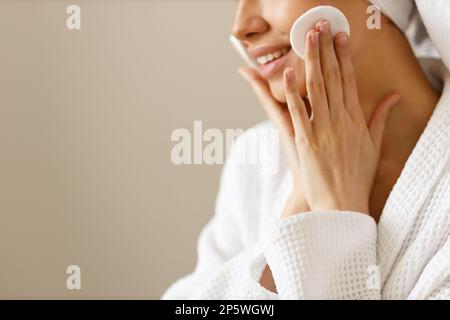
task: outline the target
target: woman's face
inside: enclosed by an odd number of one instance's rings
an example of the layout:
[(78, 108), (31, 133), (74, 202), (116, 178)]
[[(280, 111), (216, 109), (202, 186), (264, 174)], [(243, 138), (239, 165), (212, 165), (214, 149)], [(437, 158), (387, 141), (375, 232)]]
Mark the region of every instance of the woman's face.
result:
[[(295, 67), (300, 84), (300, 95), (306, 96), (305, 73), (304, 61), (296, 56), (291, 49), (289, 40), (291, 27), (297, 18), (313, 7), (324, 5), (331, 5), (341, 10), (348, 18), (351, 28), (353, 56), (364, 44), (366, 25), (368, 2), (364, 0), (248, 0), (239, 0), (238, 7), (233, 27), (233, 35), (242, 41), (252, 57), (258, 60), (260, 74), (268, 81), (273, 95), (280, 102), (286, 102), (283, 86), (283, 72), (286, 67), (291, 66)], [(275, 59), (270, 62), (266, 60)]]

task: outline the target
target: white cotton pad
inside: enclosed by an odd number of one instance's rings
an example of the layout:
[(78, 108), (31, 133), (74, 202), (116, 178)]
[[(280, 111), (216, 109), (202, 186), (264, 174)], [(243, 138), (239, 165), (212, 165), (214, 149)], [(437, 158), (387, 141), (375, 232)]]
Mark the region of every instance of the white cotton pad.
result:
[(315, 27), (316, 23), (322, 20), (327, 20), (330, 24), (333, 37), (337, 34), (343, 32), (347, 33), (350, 37), (350, 25), (345, 15), (341, 11), (334, 7), (330, 6), (317, 6), (308, 11), (295, 21), (292, 27), (290, 35), (290, 40), (292, 48), (298, 57), (304, 59), (305, 54), (306, 40), (307, 33)]

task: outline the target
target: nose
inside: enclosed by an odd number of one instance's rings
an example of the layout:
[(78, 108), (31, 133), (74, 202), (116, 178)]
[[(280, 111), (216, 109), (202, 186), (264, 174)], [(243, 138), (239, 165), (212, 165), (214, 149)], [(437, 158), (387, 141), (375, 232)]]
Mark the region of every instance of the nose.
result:
[(233, 25), (232, 33), (237, 39), (241, 40), (244, 44), (248, 45), (251, 39), (259, 38), (259, 35), (263, 34), (269, 27), (268, 23), (266, 22), (261, 13), (261, 1), (247, 0), (240, 0)]

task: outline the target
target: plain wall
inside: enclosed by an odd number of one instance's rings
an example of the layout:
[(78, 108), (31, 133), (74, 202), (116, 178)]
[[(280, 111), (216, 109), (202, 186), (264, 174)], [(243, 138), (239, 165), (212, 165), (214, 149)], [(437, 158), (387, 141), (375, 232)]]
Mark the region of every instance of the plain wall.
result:
[[(158, 298), (172, 282), (193, 270), (196, 257), (196, 242), (199, 232), (212, 215), (221, 165), (175, 166), (170, 157), (172, 147), (171, 134), (176, 128), (188, 128), (192, 133), (194, 120), (202, 120), (204, 128), (247, 128), (262, 120), (264, 116), (251, 90), (236, 72), (240, 60), (227, 41), (236, 5), (234, 1), (178, 0), (85, 0), (81, 1), (45, 0), (1, 0), (0, 8), (0, 298)], [(66, 27), (66, 7), (71, 4), (80, 5), (82, 12), (82, 30), (69, 32)], [(70, 291), (66, 287), (66, 267), (73, 264), (81, 266), (82, 289)]]

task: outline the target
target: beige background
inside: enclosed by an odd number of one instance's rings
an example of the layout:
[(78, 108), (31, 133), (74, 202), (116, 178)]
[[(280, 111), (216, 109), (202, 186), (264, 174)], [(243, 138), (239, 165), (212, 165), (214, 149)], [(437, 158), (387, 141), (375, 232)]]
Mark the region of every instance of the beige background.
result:
[[(263, 116), (251, 91), (235, 72), (240, 61), (227, 42), (236, 3), (232, 1), (180, 0), (141, 1), (99, 0), (70, 1), (54, 0), (1, 0), (0, 8), (0, 298), (158, 298), (170, 283), (193, 269), (196, 257), (195, 244), (199, 232), (212, 214), (221, 166), (174, 166), (170, 160), (170, 133), (177, 128), (187, 128), (192, 131), (194, 120), (203, 120), (204, 128), (246, 128), (260, 121)], [(82, 31), (70, 31), (65, 28), (66, 6), (77, 3), (82, 8)], [(82, 291), (66, 290), (66, 266), (78, 264), (82, 270)]]

